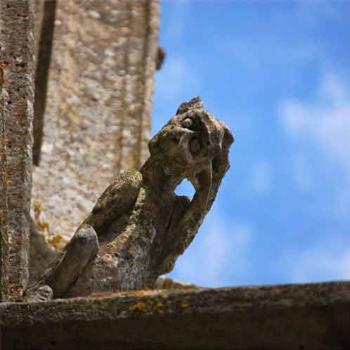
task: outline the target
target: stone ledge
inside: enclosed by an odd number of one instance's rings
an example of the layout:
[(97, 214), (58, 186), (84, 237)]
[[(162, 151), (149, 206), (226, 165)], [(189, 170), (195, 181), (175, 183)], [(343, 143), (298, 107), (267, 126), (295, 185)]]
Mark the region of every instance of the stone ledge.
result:
[(75, 298), (42, 303), (4, 303), (0, 305), (0, 315), (2, 342), (2, 349), (150, 349), (226, 349), (230, 348), (243, 349), (350, 349), (350, 282), (331, 282), (316, 284), (209, 289), (140, 291), (123, 293), (95, 295), (89, 298)]

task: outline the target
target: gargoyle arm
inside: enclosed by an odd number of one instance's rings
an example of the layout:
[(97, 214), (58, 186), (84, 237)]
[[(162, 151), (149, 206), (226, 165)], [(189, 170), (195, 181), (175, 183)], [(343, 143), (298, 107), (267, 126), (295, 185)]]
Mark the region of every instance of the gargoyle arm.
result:
[(181, 200), (178, 201), (178, 207), (176, 211), (181, 214), (181, 218), (173, 220), (168, 233), (168, 241), (171, 246), (167, 246), (165, 255), (163, 253), (163, 261), (160, 265), (159, 273), (163, 274), (172, 270), (178, 256), (182, 254), (193, 240), (204, 218), (210, 209), (215, 199), (223, 177), (229, 168), (229, 157), (228, 159), (229, 148), (233, 141), (233, 136), (228, 130), (223, 141), (222, 150), (208, 165), (208, 168), (197, 174), (195, 178), (190, 179), (196, 190), (194, 197), (190, 202)]
[(99, 240), (108, 240), (108, 236), (112, 234), (110, 231), (116, 226), (115, 223), (132, 209), (138, 195), (142, 181), (142, 177), (141, 173), (135, 170), (129, 170), (125, 171), (122, 171), (118, 177), (107, 188), (99, 198), (91, 212), (83, 223), (92, 226), (98, 235)]

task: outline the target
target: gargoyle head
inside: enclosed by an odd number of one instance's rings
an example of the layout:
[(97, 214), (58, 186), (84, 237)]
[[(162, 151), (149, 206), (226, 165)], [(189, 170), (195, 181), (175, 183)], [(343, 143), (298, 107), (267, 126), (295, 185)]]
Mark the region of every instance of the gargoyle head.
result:
[(197, 97), (188, 102), (181, 104), (175, 116), (171, 118), (167, 124), (150, 140), (149, 145), (151, 156), (160, 159), (167, 173), (189, 178), (202, 170), (209, 165), (218, 154), (228, 149), (234, 139), (228, 127), (204, 109), (201, 98)]

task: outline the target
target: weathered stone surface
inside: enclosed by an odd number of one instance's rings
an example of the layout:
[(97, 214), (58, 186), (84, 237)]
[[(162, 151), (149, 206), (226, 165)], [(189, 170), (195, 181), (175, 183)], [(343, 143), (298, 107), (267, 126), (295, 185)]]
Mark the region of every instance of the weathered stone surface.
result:
[(58, 300), (46, 303), (18, 304), (0, 304), (0, 314), (2, 345), (4, 349), (174, 349), (350, 349), (350, 282), (334, 283), (236, 288), (177, 291), (140, 291), (101, 296), (87, 299), (81, 298)]
[(31, 0), (0, 0), (0, 62), (2, 67), (0, 87), (0, 210), (1, 252), (1, 299), (14, 300), (20, 299), (27, 283), (28, 277), (29, 219), (32, 173), (32, 130), (33, 108), (33, 60), (34, 50), (33, 27), (33, 4)]
[[(48, 270), (40, 281), (40, 285), (47, 285), (51, 287), (55, 297), (88, 295), (94, 292), (128, 290), (151, 288), (159, 276), (172, 270), (178, 256), (182, 254), (194, 238), (205, 216), (210, 209), (219, 189), (220, 184), (229, 167), (229, 151), (234, 139), (228, 127), (205, 109), (199, 97), (188, 102), (181, 104), (177, 112), (149, 142), (150, 156), (139, 171), (133, 170), (122, 172), (101, 195), (91, 212), (79, 227), (55, 266)], [(175, 195), (176, 186), (187, 178), (197, 190), (192, 198)], [(36, 287), (28, 289), (27, 296), (34, 301)]]
[(147, 144), (150, 128), (151, 99), (157, 52), (158, 20), (158, 0), (73, 0), (67, 1), (57, 2), (56, 22), (45, 119), (43, 143), (40, 166), (35, 169), (34, 178), (33, 201), (39, 203), (47, 219), (51, 233), (57, 233), (71, 237), (76, 228), (92, 207), (95, 200), (121, 169), (138, 168), (147, 156)]
[(156, 281), (154, 285), (154, 289), (169, 289), (173, 290), (180, 289), (192, 289), (201, 288), (198, 286), (193, 284), (180, 281), (172, 279), (168, 277), (162, 276), (160, 276)]

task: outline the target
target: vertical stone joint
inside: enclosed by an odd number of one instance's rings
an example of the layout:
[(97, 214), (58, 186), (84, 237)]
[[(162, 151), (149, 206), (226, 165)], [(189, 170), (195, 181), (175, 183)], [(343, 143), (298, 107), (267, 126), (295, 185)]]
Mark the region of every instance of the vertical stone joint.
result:
[(39, 43), (35, 75), (35, 91), (34, 114), (33, 133), (34, 137), (33, 152), (33, 161), (34, 165), (38, 166), (40, 162), (41, 152), (41, 148), (43, 140), (44, 114), (45, 113), (47, 94), (49, 70), (51, 59), (56, 11), (56, 0), (45, 0), (43, 6), (42, 23), (40, 33)]

